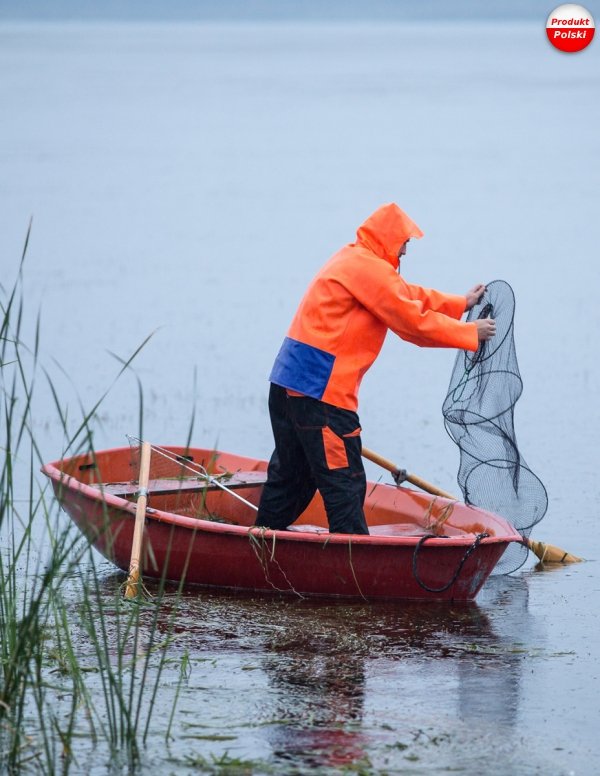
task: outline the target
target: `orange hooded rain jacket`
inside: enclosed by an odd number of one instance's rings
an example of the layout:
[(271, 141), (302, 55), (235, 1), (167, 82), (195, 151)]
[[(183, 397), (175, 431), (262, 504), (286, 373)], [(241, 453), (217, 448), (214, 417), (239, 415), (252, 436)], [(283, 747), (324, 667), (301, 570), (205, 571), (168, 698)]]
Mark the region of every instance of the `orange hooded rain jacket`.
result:
[(287, 389), (350, 410), (357, 410), (360, 382), (380, 351), (389, 328), (403, 339), (420, 346), (460, 348), (475, 351), (479, 345), (475, 322), (466, 323), (459, 320), (465, 310), (466, 298), (408, 284), (398, 273), (400, 247), (409, 239), (422, 237), (421, 229), (394, 203), (381, 206), (358, 229), (356, 242), (343, 247), (316, 275), (301, 302), (271, 372), (270, 381)]

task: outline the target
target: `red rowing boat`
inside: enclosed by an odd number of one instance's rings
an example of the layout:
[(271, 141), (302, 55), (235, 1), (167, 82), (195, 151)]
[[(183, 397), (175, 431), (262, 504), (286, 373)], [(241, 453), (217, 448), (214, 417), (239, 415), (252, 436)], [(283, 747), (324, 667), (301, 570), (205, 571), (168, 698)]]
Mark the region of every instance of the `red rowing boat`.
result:
[[(500, 516), (455, 501), (392, 485), (369, 483), (365, 508), (370, 536), (329, 534), (322, 500), (318, 493), (298, 521), (285, 532), (253, 527), (255, 511), (266, 475), (267, 462), (209, 449), (153, 448), (144, 534), (143, 575), (223, 588), (289, 593), (304, 596), (333, 596), (368, 599), (438, 599), (469, 600), (475, 597), (510, 542), (523, 541), (513, 527)], [(124, 447), (73, 457), (44, 465), (42, 471), (51, 479), (56, 497), (78, 527), (105, 557), (125, 571), (129, 567), (138, 490), (139, 455), (136, 448)]]

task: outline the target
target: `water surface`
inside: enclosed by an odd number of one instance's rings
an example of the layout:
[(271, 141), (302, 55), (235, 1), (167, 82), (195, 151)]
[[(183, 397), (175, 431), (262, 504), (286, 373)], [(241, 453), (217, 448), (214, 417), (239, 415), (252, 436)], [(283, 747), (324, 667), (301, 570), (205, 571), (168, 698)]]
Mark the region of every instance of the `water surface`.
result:
[[(377, 205), (395, 199), (427, 233), (403, 262), (407, 280), (456, 292), (500, 276), (513, 286), (517, 298), (516, 343), (526, 389), (515, 416), (524, 456), (549, 489), (550, 509), (534, 535), (591, 559), (584, 565), (540, 573), (528, 565), (514, 577), (492, 579), (473, 606), (342, 604), (191, 591), (185, 596), (161, 692), (165, 710), (171, 706), (184, 653), (192, 661), (166, 750), (166, 720), (156, 715), (146, 757), (162, 771), (177, 773), (249, 760), (254, 773), (358, 770), (414, 773), (593, 774), (600, 768), (598, 644), (598, 449), (600, 373), (596, 357), (600, 317), (593, 290), (598, 287), (600, 70), (598, 45), (570, 58), (550, 49), (541, 22), (504, 24), (73, 24), (0, 26), (0, 283), (12, 283), (29, 218), (35, 221), (24, 273), (32, 337), (38, 303), (42, 308), (41, 356), (69, 407), (69, 425), (77, 427), (81, 403), (89, 409), (111, 384), (121, 364), (151, 332), (155, 333), (134, 364), (144, 392), (144, 436), (159, 444), (184, 442), (196, 409), (191, 442), (267, 458), (272, 444), (266, 409), (267, 375), (295, 307), (311, 275)], [(442, 428), (441, 407), (454, 358), (451, 352), (416, 349), (391, 337), (362, 387), (360, 412), (365, 444), (451, 491), (459, 456)], [(94, 430), (97, 448), (121, 446), (138, 428), (138, 384), (127, 371), (101, 404)], [(60, 457), (65, 441), (51, 399), (40, 380), (35, 416), (36, 437), (46, 461)], [(77, 767), (105, 773), (106, 752), (81, 739)], [(122, 580), (103, 565), (107, 597)], [(77, 588), (73, 582), (73, 628), (77, 623)], [(89, 649), (82, 631), (78, 648)]]

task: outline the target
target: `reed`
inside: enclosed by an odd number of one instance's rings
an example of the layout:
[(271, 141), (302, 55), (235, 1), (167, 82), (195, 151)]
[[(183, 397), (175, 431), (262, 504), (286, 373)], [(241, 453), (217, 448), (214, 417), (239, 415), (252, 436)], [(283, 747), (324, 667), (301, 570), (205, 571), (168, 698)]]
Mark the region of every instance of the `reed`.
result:
[[(32, 345), (27, 345), (23, 331), (27, 322), (23, 287), (23, 271), (31, 229), (30, 224), (15, 283), (9, 291), (0, 286), (0, 447), (2, 451), (0, 480), (0, 772), (66, 773), (95, 747), (99, 759), (124, 761), (130, 771), (136, 768), (153, 719), (181, 596), (181, 585), (165, 606), (165, 583), (162, 579), (151, 602), (140, 595), (131, 603), (123, 603), (119, 582), (106, 580), (92, 546), (62, 515), (47, 485), (37, 478), (42, 459), (35, 435), (35, 395), (40, 375), (50, 393), (65, 452), (92, 451), (95, 414), (111, 388), (104, 392), (89, 412), (83, 409), (75, 431), (50, 373), (40, 364), (41, 318), (36, 319)], [(121, 362), (118, 380), (150, 338), (146, 339), (129, 359)], [(143, 420), (143, 391), (138, 379), (140, 406), (138, 424), (141, 433)], [(175, 705), (166, 716), (164, 735), (170, 734)]]

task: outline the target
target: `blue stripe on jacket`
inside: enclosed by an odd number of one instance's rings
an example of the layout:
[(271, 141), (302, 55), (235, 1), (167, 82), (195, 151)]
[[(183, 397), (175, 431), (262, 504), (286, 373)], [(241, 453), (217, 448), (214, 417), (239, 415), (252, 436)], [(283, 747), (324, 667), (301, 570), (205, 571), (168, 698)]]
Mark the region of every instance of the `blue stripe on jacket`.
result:
[(311, 397), (317, 399), (321, 399), (327, 386), (335, 360), (335, 356), (329, 353), (291, 338), (286, 337), (277, 356), (269, 378), (270, 382)]

